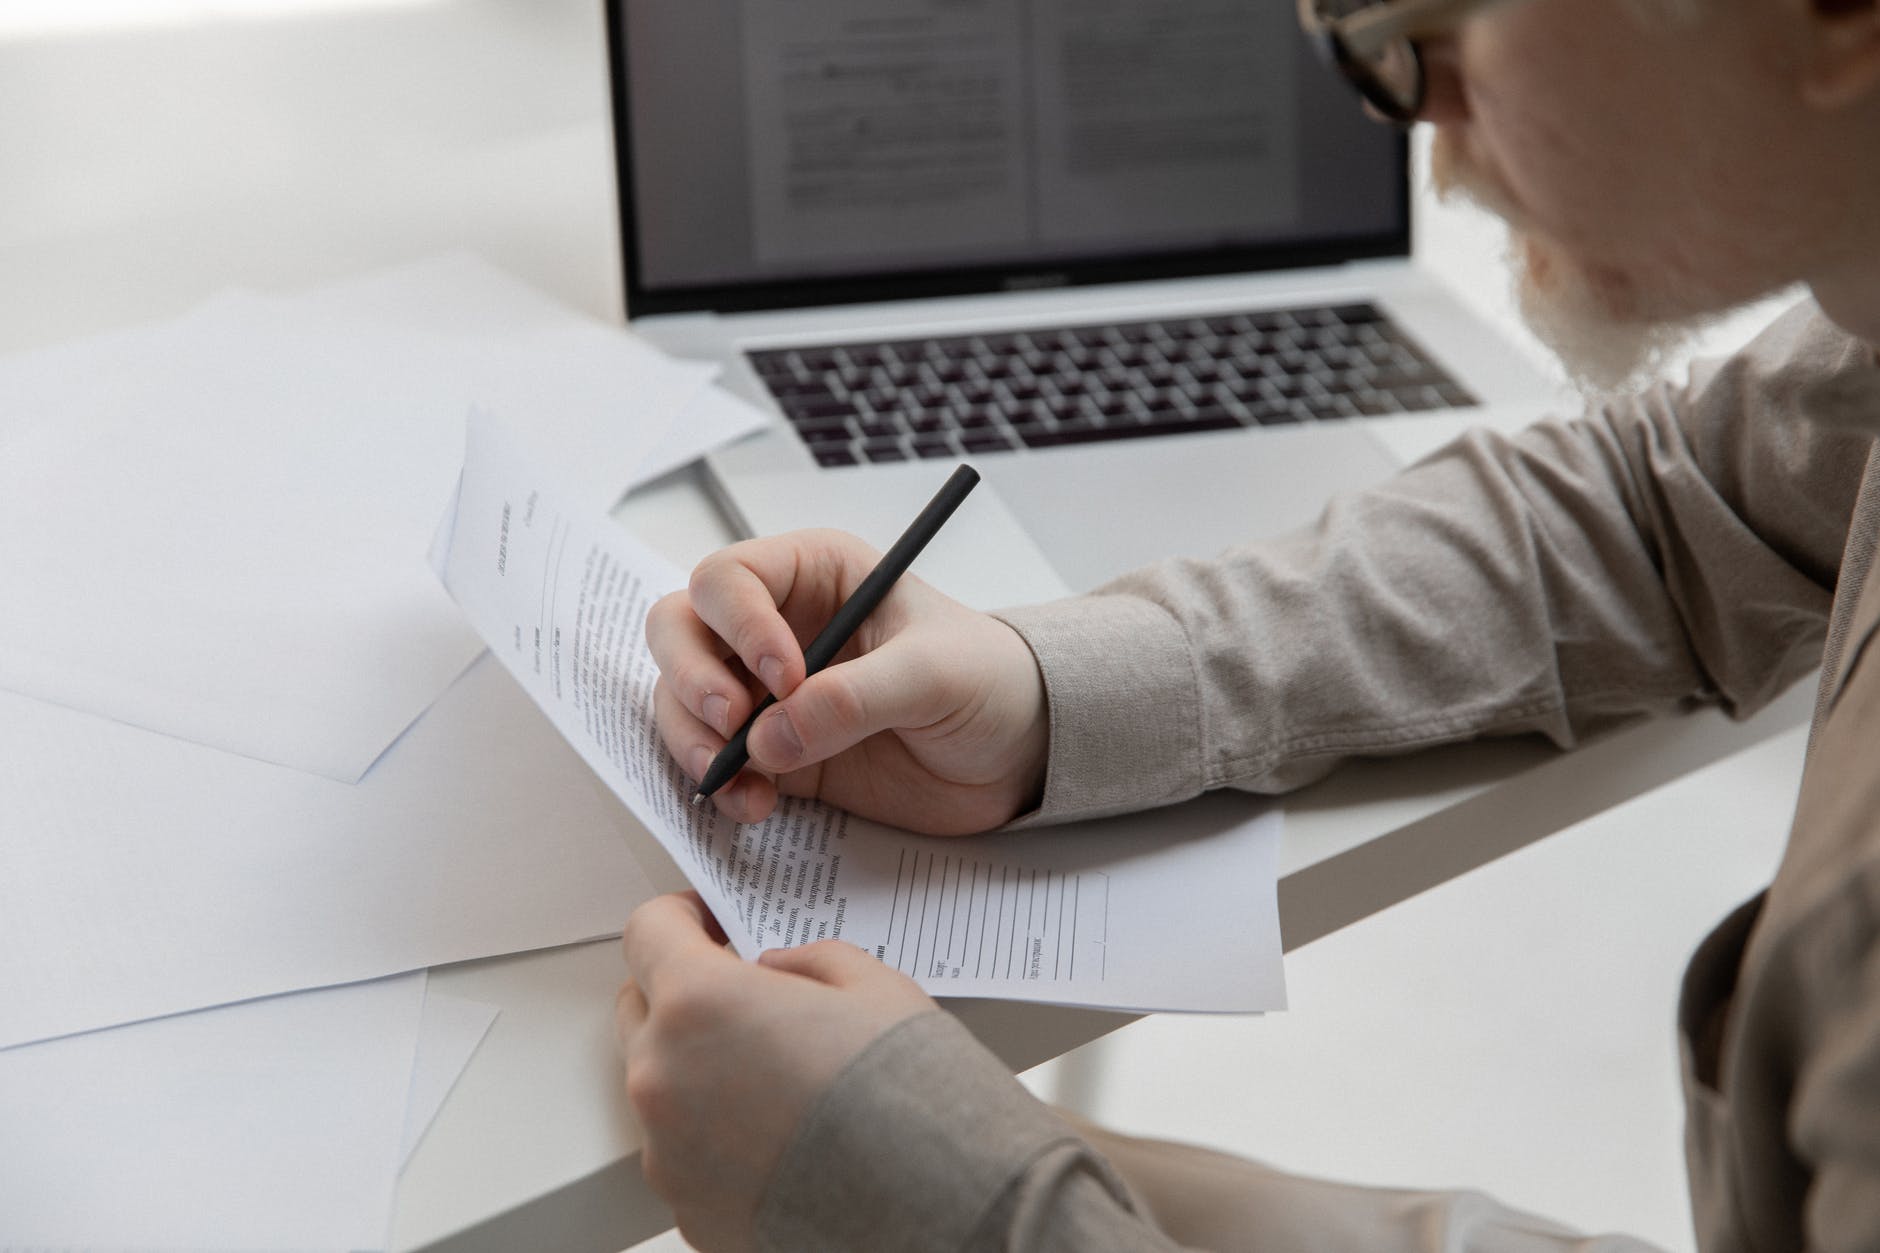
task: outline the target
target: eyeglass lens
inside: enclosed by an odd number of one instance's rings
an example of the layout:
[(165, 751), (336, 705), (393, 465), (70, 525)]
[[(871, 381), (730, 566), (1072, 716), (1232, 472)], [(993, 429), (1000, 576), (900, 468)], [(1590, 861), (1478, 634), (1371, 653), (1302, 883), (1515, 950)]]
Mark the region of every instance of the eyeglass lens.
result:
[[(1335, 38), (1333, 50), (1340, 68), (1352, 83), (1373, 106), (1393, 120), (1408, 121), (1421, 109), (1424, 86), (1420, 55), (1411, 40), (1405, 38), (1395, 39), (1376, 50), (1359, 55), (1343, 41)], [(1364, 10), (1377, 7), (1388, 0), (1316, 0), (1316, 10), (1322, 22), (1332, 29), (1342, 19)]]

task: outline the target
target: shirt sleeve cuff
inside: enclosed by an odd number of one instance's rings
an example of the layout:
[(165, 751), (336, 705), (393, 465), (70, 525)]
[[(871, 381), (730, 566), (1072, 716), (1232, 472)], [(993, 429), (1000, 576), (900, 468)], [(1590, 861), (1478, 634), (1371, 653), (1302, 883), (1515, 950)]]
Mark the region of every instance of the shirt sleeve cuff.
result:
[(1023, 827), (1135, 811), (1187, 800), (1204, 790), (1200, 684), (1185, 632), (1173, 616), (1151, 601), (1123, 595), (1096, 595), (997, 613), (1026, 641), (1038, 663), (1045, 683), (1050, 723), (1050, 743), (1045, 786), (1040, 807), (1011, 825)]
[(780, 1161), (756, 1218), (760, 1248), (778, 1253), (902, 1250), (906, 1253), (955, 1253), (968, 1245), (982, 1221), (1036, 1158), (1060, 1143), (1082, 1144), (1075, 1131), (1027, 1093), (996, 1058), (948, 1013), (934, 1009), (898, 1024), (851, 1061), (811, 1111)]

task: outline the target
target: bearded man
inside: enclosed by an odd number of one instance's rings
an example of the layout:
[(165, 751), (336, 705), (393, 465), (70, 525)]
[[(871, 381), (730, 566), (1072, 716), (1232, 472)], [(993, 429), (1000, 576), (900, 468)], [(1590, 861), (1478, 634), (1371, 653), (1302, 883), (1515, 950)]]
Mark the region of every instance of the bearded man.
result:
[[(749, 736), (752, 766), (715, 801), (740, 820), (767, 814), (781, 793), (814, 796), (911, 828), (953, 832), (1137, 810), (1224, 787), (1275, 793), (1321, 777), (1341, 760), (1482, 736), (1540, 732), (1562, 745), (1637, 714), (1708, 700), (1747, 714), (1819, 664), (1822, 682), (1806, 773), (1785, 856), (1772, 887), (1722, 922), (1691, 961), (1679, 1005), (1692, 1204), (1700, 1249), (1880, 1250), (1880, 643), (1880, 576), (1872, 573), (1880, 498), (1880, 0), (1305, 0), (1302, 20), (1384, 121), (1433, 124), (1436, 178), (1510, 220), (1529, 320), (1597, 388), (1635, 377), (1697, 319), (1799, 282), (1811, 296), (1738, 357), (1509, 439), (1474, 434), (1283, 540), (1136, 572), (1091, 595), (992, 618), (906, 580), (878, 614), (861, 655), (805, 680), (800, 647), (776, 607), (783, 594), (837, 603), (874, 562), (860, 542), (823, 532), (750, 542), (713, 557), (649, 618), (661, 733), (681, 764), (709, 760), (755, 705), (731, 655), (781, 699)], [(1556, 1249), (1633, 1247), (1624, 1237), (1587, 1238), (1471, 1194), (1402, 1193), (1303, 1180), (1203, 1149), (1133, 1140), (1072, 1123), (1031, 1099), (969, 1035), (906, 980), (854, 948), (830, 942), (742, 963), (726, 951), (695, 896), (648, 903), (629, 922), (618, 1018), (629, 1095), (646, 1126), (645, 1171), (694, 1245), (712, 1250)]]

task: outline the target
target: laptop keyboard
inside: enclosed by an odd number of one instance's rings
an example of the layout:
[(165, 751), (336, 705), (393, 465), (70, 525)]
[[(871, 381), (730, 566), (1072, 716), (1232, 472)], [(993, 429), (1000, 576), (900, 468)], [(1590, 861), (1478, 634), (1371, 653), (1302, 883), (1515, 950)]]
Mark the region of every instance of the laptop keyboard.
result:
[(992, 334), (906, 339), (750, 351), (748, 359), (820, 464), (838, 466), (1042, 449), (1179, 433), (1288, 425), (1477, 405), (1478, 401), (1374, 305), (1355, 304)]

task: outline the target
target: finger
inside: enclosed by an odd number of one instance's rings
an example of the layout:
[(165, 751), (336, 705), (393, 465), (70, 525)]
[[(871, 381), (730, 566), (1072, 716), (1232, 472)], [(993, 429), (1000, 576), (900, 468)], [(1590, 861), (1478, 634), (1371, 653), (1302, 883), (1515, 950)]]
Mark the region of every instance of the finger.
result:
[(712, 795), (710, 801), (719, 811), (734, 822), (747, 823), (762, 821), (773, 813), (778, 805), (780, 792), (777, 783), (763, 774), (749, 770), (743, 770), (731, 781)]
[(725, 747), (725, 738), (702, 722), (662, 677), (654, 686), (653, 699), (655, 725), (662, 742), (683, 771), (695, 781), (702, 778), (714, 756)]
[[(703, 779), (717, 753), (723, 750), (725, 741), (703, 724), (684, 706), (661, 679), (654, 687), (654, 717), (659, 736), (681, 771), (696, 784)], [(741, 823), (760, 821), (774, 811), (779, 799), (776, 783), (757, 770), (744, 770), (710, 797), (714, 806), (732, 820)]]
[(616, 997), (615, 1020), (615, 1034), (618, 1047), (623, 1056), (631, 1051), (633, 1042), (648, 1018), (648, 1007), (644, 994), (636, 982), (629, 980), (620, 987)]
[[(725, 748), (725, 741), (682, 706), (674, 693), (661, 682), (654, 684), (654, 717), (659, 736), (682, 773), (695, 783), (702, 781), (717, 755)], [(713, 794), (714, 805), (737, 822), (759, 821), (773, 810), (777, 802), (777, 785), (757, 769), (741, 770), (736, 777)]]
[(752, 762), (771, 774), (794, 771), (842, 753), (868, 737), (884, 731), (921, 729), (954, 714), (962, 702), (958, 681), (899, 636), (878, 649), (810, 676), (795, 692), (759, 717), (746, 741)]
[(780, 608), (797, 589), (799, 576), (806, 568), (819, 570), (823, 568), (804, 554), (816, 541), (799, 535), (741, 542), (708, 557), (695, 569), (688, 588), (694, 612), (735, 654), (772, 694), (780, 696), (794, 689), (805, 675), (801, 646)]
[(661, 981), (677, 977), (687, 964), (715, 960), (737, 961), (722, 946), (722, 933), (695, 891), (656, 897), (639, 906), (628, 919), (622, 935), (622, 952), (630, 974), (649, 1001), (658, 999)]
[(660, 682), (668, 686), (679, 703), (702, 724), (712, 729), (722, 743), (749, 715), (754, 706), (747, 678), (730, 664), (731, 647), (697, 616), (686, 593), (675, 593), (656, 603), (648, 613), (645, 630), (648, 647), (660, 672)]
[(854, 945), (841, 940), (825, 940), (794, 948), (768, 950), (759, 955), (758, 963), (774, 970), (806, 977), (835, 987), (850, 987), (888, 972), (880, 961)]

